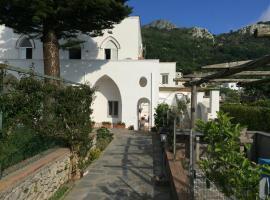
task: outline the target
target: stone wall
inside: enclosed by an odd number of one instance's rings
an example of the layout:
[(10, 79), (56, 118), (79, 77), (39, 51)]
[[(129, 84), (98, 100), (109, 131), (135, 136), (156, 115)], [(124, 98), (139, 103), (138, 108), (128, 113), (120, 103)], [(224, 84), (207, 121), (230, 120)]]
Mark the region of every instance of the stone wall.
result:
[(0, 199), (7, 200), (25, 200), (23, 199), (32, 200), (43, 200), (48, 199), (57, 191), (60, 186), (69, 180), (71, 171), (70, 152), (68, 149), (63, 148), (59, 148), (35, 162), (3, 178), (0, 182)]

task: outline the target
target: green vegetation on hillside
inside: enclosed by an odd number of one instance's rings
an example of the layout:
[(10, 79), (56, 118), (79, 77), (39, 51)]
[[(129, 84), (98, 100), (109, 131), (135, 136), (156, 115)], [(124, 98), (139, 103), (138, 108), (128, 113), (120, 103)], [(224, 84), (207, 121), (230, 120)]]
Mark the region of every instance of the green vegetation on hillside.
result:
[(201, 66), (206, 65), (227, 62), (252, 59), (257, 58), (270, 53), (270, 39), (259, 39), (247, 34), (241, 34), (237, 32), (232, 32), (224, 34), (216, 35), (214, 40), (203, 38), (194, 38), (190, 32), (190, 29), (184, 28), (180, 28), (171, 30), (152, 28), (142, 28), (143, 43), (146, 48), (145, 53), (145, 57), (148, 59), (159, 59), (164, 62), (177, 62), (177, 71), (182, 71), (185, 73), (189, 73), (200, 68)]

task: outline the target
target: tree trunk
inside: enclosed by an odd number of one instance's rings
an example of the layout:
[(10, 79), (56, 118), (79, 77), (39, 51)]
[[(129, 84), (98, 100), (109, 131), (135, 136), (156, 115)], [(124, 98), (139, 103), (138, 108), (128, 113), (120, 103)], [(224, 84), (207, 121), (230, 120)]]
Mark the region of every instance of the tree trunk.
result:
[(59, 51), (59, 45), (58, 40), (54, 31), (50, 30), (44, 34), (43, 41), (43, 48), (44, 66), (44, 71), (45, 75), (53, 76), (56, 77), (60, 77), (60, 70)]

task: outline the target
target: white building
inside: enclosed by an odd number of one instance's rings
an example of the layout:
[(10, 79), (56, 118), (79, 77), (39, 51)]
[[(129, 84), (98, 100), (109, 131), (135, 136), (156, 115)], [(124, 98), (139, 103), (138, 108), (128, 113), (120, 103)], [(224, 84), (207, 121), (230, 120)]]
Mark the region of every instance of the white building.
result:
[[(146, 125), (153, 126), (154, 122), (153, 120), (154, 108), (161, 102), (172, 104), (176, 95), (182, 87), (175, 84), (173, 80), (176, 76), (176, 63), (162, 63), (157, 60), (147, 60), (143, 59), (143, 48), (139, 17), (128, 17), (119, 24), (112, 30), (105, 30), (103, 36), (92, 38), (85, 35), (79, 35), (78, 38), (84, 41), (79, 48), (75, 48), (67, 50), (60, 50), (61, 77), (75, 82), (86, 83), (96, 88), (96, 97), (93, 106), (93, 120), (98, 123), (105, 121), (116, 123), (120, 121), (125, 123), (127, 127), (132, 125), (137, 129), (139, 125), (139, 121), (144, 117)], [(28, 68), (33, 64), (37, 72), (43, 73), (43, 49), (41, 41), (29, 39), (27, 36), (15, 34), (13, 30), (4, 26), (0, 26), (0, 62), (6, 62), (13, 66), (24, 68)], [(216, 110), (206, 109), (207, 115), (211, 113), (215, 115)], [(187, 90), (184, 94), (188, 95), (190, 94)], [(208, 108), (211, 102), (208, 99)]]

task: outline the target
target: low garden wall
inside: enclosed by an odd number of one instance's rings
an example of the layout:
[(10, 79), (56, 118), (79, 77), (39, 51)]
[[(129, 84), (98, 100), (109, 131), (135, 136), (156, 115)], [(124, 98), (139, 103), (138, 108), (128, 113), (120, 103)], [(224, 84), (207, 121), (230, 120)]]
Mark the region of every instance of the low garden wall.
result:
[(70, 179), (71, 173), (71, 166), (70, 157), (71, 155), (69, 149), (63, 148), (59, 148), (54, 151), (46, 155), (40, 159), (8, 175), (0, 180), (0, 200), (22, 200), (26, 199), (29, 200), (34, 199), (43, 200), (48, 199), (57, 191), (59, 187)]

